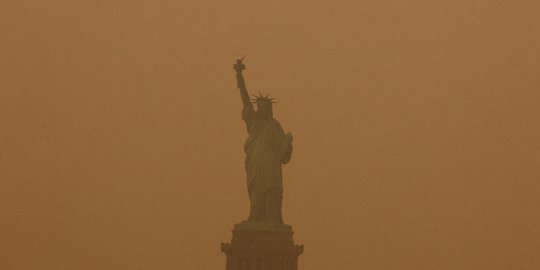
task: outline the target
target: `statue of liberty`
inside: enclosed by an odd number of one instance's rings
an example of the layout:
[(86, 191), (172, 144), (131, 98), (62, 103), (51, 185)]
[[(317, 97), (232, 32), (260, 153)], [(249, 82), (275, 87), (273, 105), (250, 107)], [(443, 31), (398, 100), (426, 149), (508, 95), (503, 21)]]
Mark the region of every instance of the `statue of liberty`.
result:
[(281, 165), (289, 162), (292, 154), (292, 133), (285, 134), (279, 122), (273, 118), (272, 110), (273, 98), (260, 94), (254, 97), (253, 101), (257, 106), (256, 111), (249, 97), (242, 72), (245, 66), (242, 62), (240, 58), (235, 65), (237, 83), (243, 104), (242, 117), (246, 124), (249, 135), (243, 148), (246, 154), (245, 165), (247, 177), (247, 186), (250, 203), (250, 210), (249, 219), (237, 225), (237, 229), (285, 230), (290, 230), (290, 226), (283, 224), (281, 208), (282, 208), (282, 196), (283, 190)]

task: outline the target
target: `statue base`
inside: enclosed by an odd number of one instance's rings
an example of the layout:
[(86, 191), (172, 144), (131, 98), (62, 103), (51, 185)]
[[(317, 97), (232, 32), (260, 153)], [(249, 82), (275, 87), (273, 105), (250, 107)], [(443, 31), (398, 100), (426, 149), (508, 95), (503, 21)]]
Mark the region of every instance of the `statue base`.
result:
[[(303, 245), (294, 245), (291, 226), (283, 224), (270, 224), (243, 222), (235, 226), (231, 243), (221, 243), (221, 249), (226, 255), (226, 270), (298, 270), (298, 265), (297, 260), (299, 255), (303, 253)], [(264, 228), (269, 228), (272, 230), (261, 230)]]
[(235, 225), (234, 228), (235, 231), (271, 231), (288, 232), (292, 232), (292, 228), (290, 225), (284, 224), (262, 222), (258, 222), (248, 221), (247, 220)]

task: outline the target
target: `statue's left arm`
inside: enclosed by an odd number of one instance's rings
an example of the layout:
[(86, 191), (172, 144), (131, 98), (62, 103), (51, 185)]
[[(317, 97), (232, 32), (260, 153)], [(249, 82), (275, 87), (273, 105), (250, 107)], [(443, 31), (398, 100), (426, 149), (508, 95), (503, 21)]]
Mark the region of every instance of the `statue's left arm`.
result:
[(293, 137), (291, 133), (290, 132), (286, 134), (286, 143), (283, 154), (281, 158), (281, 162), (284, 164), (286, 164), (290, 161), (292, 154), (292, 143)]
[(280, 124), (278, 122), (277, 126), (278, 125), (279, 130), (282, 137), (282, 149), (280, 157), (280, 161), (282, 164), (286, 164), (290, 161), (292, 154), (293, 147), (292, 146), (293, 137), (291, 133), (289, 132), (285, 134)]

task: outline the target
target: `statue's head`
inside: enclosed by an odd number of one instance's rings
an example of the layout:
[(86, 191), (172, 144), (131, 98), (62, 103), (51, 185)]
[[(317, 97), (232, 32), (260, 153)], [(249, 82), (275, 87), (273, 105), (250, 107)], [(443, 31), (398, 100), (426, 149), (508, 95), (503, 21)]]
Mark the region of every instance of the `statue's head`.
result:
[(254, 103), (258, 104), (257, 105), (257, 114), (262, 117), (265, 118), (272, 117), (273, 113), (272, 108), (272, 104), (278, 102), (273, 102), (274, 98), (270, 98), (269, 99), (268, 94), (264, 96), (259, 92), (259, 96), (254, 96), (253, 104)]

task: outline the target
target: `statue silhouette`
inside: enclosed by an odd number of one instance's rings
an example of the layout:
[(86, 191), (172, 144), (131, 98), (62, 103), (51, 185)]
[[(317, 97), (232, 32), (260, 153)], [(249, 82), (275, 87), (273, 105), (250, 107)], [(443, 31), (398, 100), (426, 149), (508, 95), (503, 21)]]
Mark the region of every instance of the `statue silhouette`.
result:
[(253, 227), (254, 223), (276, 225), (270, 228), (278, 228), (279, 224), (283, 224), (282, 215), (282, 196), (283, 190), (281, 165), (289, 162), (292, 154), (292, 133), (285, 134), (279, 122), (273, 118), (273, 99), (262, 95), (254, 96), (253, 102), (258, 106), (256, 111), (249, 97), (242, 72), (245, 66), (240, 58), (235, 65), (237, 83), (243, 104), (242, 117), (246, 124), (247, 130), (249, 135), (243, 148), (246, 154), (245, 165), (247, 177), (247, 186), (250, 203), (250, 210), (249, 219), (243, 224)]
[(249, 135), (243, 148), (246, 154), (245, 165), (247, 177), (247, 186), (250, 203), (250, 214), (248, 220), (235, 224), (231, 243), (221, 243), (221, 249), (226, 255), (226, 270), (260, 270), (264, 269), (281, 270), (298, 270), (298, 256), (303, 253), (304, 249), (303, 245), (294, 245), (292, 227), (283, 223), (281, 211), (283, 190), (281, 165), (289, 162), (292, 154), (292, 144), (293, 136), (289, 133), (285, 134), (278, 121), (273, 118), (272, 111), (273, 100), (266, 95), (254, 96), (254, 102), (257, 106), (257, 110), (255, 110), (248, 94), (242, 73), (245, 67), (240, 58), (235, 65), (237, 82), (243, 104), (242, 117), (246, 124)]

